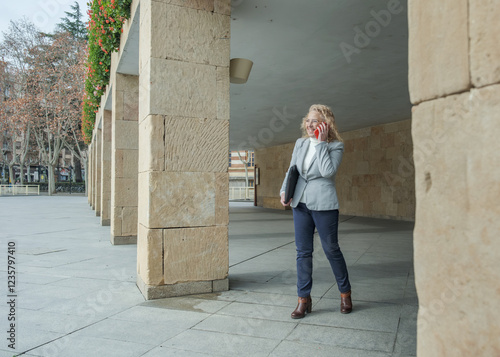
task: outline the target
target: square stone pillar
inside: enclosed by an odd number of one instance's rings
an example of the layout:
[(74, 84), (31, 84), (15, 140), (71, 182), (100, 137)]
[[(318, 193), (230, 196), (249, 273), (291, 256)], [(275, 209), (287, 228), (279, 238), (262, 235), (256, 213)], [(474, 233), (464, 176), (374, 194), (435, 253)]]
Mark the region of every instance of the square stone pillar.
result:
[(138, 76), (116, 73), (112, 87), (112, 123), (111, 156), (111, 244), (135, 244), (137, 240), (137, 203), (138, 179)]
[(419, 302), (417, 333), (417, 355), (426, 357), (485, 356), (500, 356), (500, 311), (497, 306), (500, 299), (500, 238), (500, 206), (498, 202), (500, 194), (500, 53), (498, 42), (500, 7), (496, 0), (413, 0), (409, 3), (410, 41), (410, 96), (414, 104), (412, 126), (414, 150), (416, 193), (416, 222), (414, 235), (415, 280)]
[(92, 167), (93, 169), (93, 148), (94, 146), (91, 141), (88, 148), (87, 168), (87, 172), (85, 172), (85, 179), (87, 183), (87, 192), (88, 202), (92, 209), (93, 209), (93, 181), (92, 177), (93, 173)]
[(229, 115), (229, 78), (230, 0), (185, 1), (160, 1), (142, 0), (141, 5), (139, 75), (139, 180), (138, 285), (146, 299), (228, 290), (228, 173)]
[(96, 216), (100, 216), (101, 212), (101, 170), (102, 166), (101, 159), (101, 150), (102, 130), (98, 128), (94, 128), (95, 132), (94, 140), (95, 144), (94, 169), (95, 174), (94, 175), (94, 204), (95, 212)]
[(110, 226), (111, 202), (111, 141), (112, 137), (111, 133), (112, 125), (112, 116), (111, 111), (105, 110), (104, 109), (101, 124), (102, 131), (101, 150), (101, 181), (101, 225), (106, 226)]

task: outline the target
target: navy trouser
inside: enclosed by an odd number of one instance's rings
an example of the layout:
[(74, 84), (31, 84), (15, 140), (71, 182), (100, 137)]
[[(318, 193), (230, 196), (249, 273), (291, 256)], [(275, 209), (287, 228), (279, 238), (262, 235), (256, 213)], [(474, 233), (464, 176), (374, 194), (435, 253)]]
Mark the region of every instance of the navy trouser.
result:
[(304, 203), (299, 203), (297, 207), (293, 209), (293, 214), (297, 255), (297, 291), (299, 297), (309, 297), (312, 288), (313, 254), (313, 238), (315, 227), (316, 227), (320, 237), (323, 249), (332, 269), (337, 282), (338, 287), (341, 293), (345, 293), (351, 290), (346, 263), (342, 253), (338, 244), (338, 226), (339, 210), (319, 211), (309, 210)]

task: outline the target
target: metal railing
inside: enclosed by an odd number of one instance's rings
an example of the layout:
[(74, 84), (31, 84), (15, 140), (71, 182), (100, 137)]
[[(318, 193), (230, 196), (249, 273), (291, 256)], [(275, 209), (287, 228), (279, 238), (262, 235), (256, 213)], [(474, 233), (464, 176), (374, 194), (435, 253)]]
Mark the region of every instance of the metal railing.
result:
[(249, 200), (253, 200), (254, 198), (254, 188), (252, 187), (230, 187), (229, 190), (229, 200), (240, 200), (244, 199)]
[(40, 187), (37, 185), (0, 185), (0, 196), (13, 195), (39, 195), (40, 193)]

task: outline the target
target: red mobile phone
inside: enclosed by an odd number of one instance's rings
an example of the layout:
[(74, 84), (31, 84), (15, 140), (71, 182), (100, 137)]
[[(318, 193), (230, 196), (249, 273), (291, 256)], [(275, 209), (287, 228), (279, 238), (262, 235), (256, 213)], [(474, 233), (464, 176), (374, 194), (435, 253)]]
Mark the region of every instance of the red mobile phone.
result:
[(324, 123), (320, 123), (318, 126), (318, 127), (314, 132), (314, 133), (317, 140), (319, 136), (319, 126), (321, 125), (325, 125), (327, 129), (328, 132), (328, 124)]

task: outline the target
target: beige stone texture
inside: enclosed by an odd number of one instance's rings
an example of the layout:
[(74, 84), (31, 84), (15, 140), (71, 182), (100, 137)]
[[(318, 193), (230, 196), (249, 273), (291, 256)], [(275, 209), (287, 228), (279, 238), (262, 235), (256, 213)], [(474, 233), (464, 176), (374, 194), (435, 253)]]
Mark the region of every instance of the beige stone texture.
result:
[[(150, 65), (150, 112), (145, 114), (161, 114), (176, 117), (187, 117), (216, 119), (217, 113), (216, 67), (193, 63), (184, 62), (172, 60), (166, 60), (151, 58)], [(144, 118), (144, 113), (141, 113), (141, 117)]]
[(115, 120), (113, 124), (113, 131), (116, 133), (114, 137), (114, 149), (138, 149), (138, 124), (136, 121), (120, 120)]
[[(140, 58), (140, 65), (143, 65), (140, 67), (139, 84), (139, 125), (144, 120), (150, 115), (155, 114), (161, 115), (162, 113), (152, 113), (151, 96), (152, 81), (151, 72), (151, 63), (152, 59), (148, 58), (144, 58), (144, 54), (140, 49), (139, 59)], [(144, 59), (144, 65), (141, 61), (141, 59)]]
[(225, 120), (182, 118), (165, 117), (165, 171), (172, 171), (195, 172), (227, 172), (228, 163), (229, 141), (229, 122)]
[(138, 167), (138, 150), (115, 150), (115, 174), (117, 178), (124, 178), (137, 179)]
[(159, 0), (172, 5), (200, 10), (208, 11), (209, 12), (213, 12), (214, 10), (214, 0)]
[(114, 205), (117, 207), (137, 207), (137, 197), (138, 191), (137, 187), (138, 183), (138, 178), (131, 178), (115, 177), (115, 190)]
[(114, 88), (112, 93), (113, 97), (113, 115), (116, 121), (138, 121), (139, 115), (139, 76), (127, 75), (117, 73), (115, 82), (113, 84)]
[(137, 285), (144, 296), (148, 300), (172, 297), (215, 292), (224, 290), (215, 290), (214, 283), (217, 282), (217, 288), (222, 287), (219, 280), (214, 282), (210, 281), (200, 281), (163, 285), (148, 285), (144, 283), (140, 276), (137, 277)]
[[(138, 244), (138, 285), (147, 299), (188, 294), (227, 290), (228, 256), (228, 193), (229, 79), (228, 71), (229, 59), (230, 2), (209, 0), (145, 0), (141, 2), (139, 65), (139, 92), (138, 213), (139, 235)], [(151, 281), (144, 277), (142, 263), (149, 253), (142, 247), (146, 231), (163, 231), (162, 263), (155, 262), (162, 270), (162, 280)], [(125, 109), (127, 101), (125, 92), (122, 100)], [(135, 106), (128, 109), (134, 112)]]
[(92, 140), (93, 144), (92, 151), (92, 160), (89, 165), (92, 169), (91, 175), (90, 177), (92, 190), (91, 191), (92, 195), (91, 196), (91, 206), (94, 211), (95, 209), (95, 197), (96, 175), (95, 170), (96, 172), (96, 164), (95, 160), (96, 150), (95, 145), (96, 147), (96, 142), (95, 135), (93, 135)]
[[(257, 204), (263, 207), (268, 208), (281, 210), (285, 210), (289, 208), (285, 207), (281, 204), (280, 197), (267, 197), (259, 196)], [(259, 200), (261, 201), (259, 204)]]
[[(414, 208), (415, 204), (413, 154), (411, 140), (411, 119), (398, 122), (381, 125), (343, 133), (341, 134), (344, 140), (344, 152), (343, 159), (336, 177), (336, 186), (340, 204), (340, 213), (348, 215), (354, 215), (405, 220), (414, 220)], [(256, 150), (255, 159), (257, 164), (261, 169), (261, 184), (257, 186), (257, 205), (274, 209), (284, 209), (280, 202), (279, 191), (290, 161), (294, 143), (280, 146)]]
[(164, 229), (164, 280), (166, 284), (172, 284), (191, 281), (219, 280), (227, 277), (229, 267), (228, 254), (228, 231), (227, 227), (220, 226), (216, 227), (204, 227), (173, 229)]
[(154, 171), (161, 171), (165, 170), (165, 120), (164, 116), (158, 115), (152, 115), (140, 122), (139, 127), (139, 172)]
[(111, 241), (115, 244), (131, 244), (136, 243), (137, 237), (138, 209), (138, 208), (134, 206), (126, 207), (118, 206), (120, 207), (112, 207), (112, 216), (114, 218), (111, 222)]
[[(139, 104), (139, 100), (138, 102), (139, 97), (138, 88), (137, 91), (125, 91), (123, 95), (123, 103), (124, 109), (123, 120), (128, 121), (133, 121), (138, 122)], [(137, 84), (138, 86), (138, 79)]]
[(192, 63), (207, 64), (215, 66), (229, 66), (230, 26), (230, 16), (213, 12), (213, 2), (204, 2), (207, 4), (211, 3), (212, 11), (200, 11), (193, 8), (157, 2), (151, 2), (151, 25), (155, 30), (151, 32), (150, 43), (144, 46), (151, 46), (147, 50), (152, 58), (170, 59)]
[[(139, 71), (140, 73), (139, 80), (141, 80), (142, 74), (149, 61), (151, 57), (152, 51), (152, 42), (151, 38), (153, 30), (155, 26), (151, 24), (151, 7), (155, 1), (151, 0), (141, 0), (140, 13), (140, 17), (139, 30), (140, 34), (139, 49)], [(139, 91), (141, 91), (142, 84), (139, 87)], [(140, 117), (139, 121), (144, 118)]]
[(500, 22), (500, 3), (496, 0), (469, 0), (469, 17), (470, 39), (470, 50), (471, 72), (472, 83), (477, 87), (498, 83), (500, 82), (500, 48), (499, 44)]
[(500, 230), (500, 206), (497, 201), (500, 196), (500, 126), (500, 85), (495, 85), (420, 104), (414, 109), (412, 131), (415, 147), (416, 191), (416, 224), (414, 234), (415, 278), (419, 301), (417, 352), (419, 356), (500, 356), (500, 312), (497, 307), (500, 300), (500, 270), (497, 265), (500, 260), (500, 242), (498, 238)]
[(468, 6), (468, 0), (443, 0), (438, 2), (426, 0), (410, 0), (408, 4), (409, 38), (409, 90), (412, 103), (416, 103), (450, 94), (464, 91), (470, 89), (469, 59)]
[(231, 15), (231, 0), (215, 0), (214, 3), (214, 12), (219, 13), (225, 15)]
[(218, 227), (219, 225), (226, 226), (229, 224), (229, 173), (216, 173), (215, 176), (215, 223)]
[(101, 225), (110, 225), (111, 203), (111, 137), (112, 139), (111, 131), (112, 129), (111, 112), (104, 109), (102, 120), (102, 133), (101, 162), (102, 166), (101, 185)]
[(96, 216), (100, 216), (101, 212), (101, 170), (102, 166), (101, 157), (101, 147), (102, 133), (101, 129), (95, 128), (95, 134), (94, 138), (96, 146), (95, 145), (94, 171), (95, 169), (94, 186), (95, 184), (94, 191), (94, 196), (95, 208)]
[(137, 232), (138, 173), (139, 154), (138, 150), (139, 132), (138, 116), (139, 90), (139, 77), (117, 73), (113, 77), (113, 101), (112, 122), (113, 128), (112, 132), (111, 183), (111, 241), (118, 244), (132, 243)]
[[(282, 205), (279, 203), (280, 195), (280, 189), (284, 178), (288, 169), (294, 147), (294, 143), (287, 144), (268, 148), (256, 149), (255, 152), (255, 162), (260, 171), (260, 183), (257, 187), (257, 204), (260, 206), (272, 208), (277, 208), (281, 209), (277, 204)], [(276, 204), (276, 198), (278, 202)]]
[(230, 82), (229, 67), (217, 67), (217, 78), (216, 76), (217, 84), (217, 119), (230, 120)]
[(140, 224), (139, 226), (137, 250), (137, 273), (146, 284), (151, 285), (158, 285), (164, 283), (163, 276), (163, 231), (160, 229), (148, 229)]
[(414, 220), (414, 208), (415, 204), (413, 156), (411, 140), (411, 120), (403, 121), (375, 126), (358, 130), (342, 133), (345, 149), (343, 159), (336, 178), (336, 185), (340, 203), (340, 211), (344, 214), (407, 220)]
[(138, 210), (137, 206), (126, 207), (125, 205), (122, 210), (122, 236), (133, 236), (137, 235), (138, 215)]
[(116, 207), (116, 206), (112, 204), (111, 207), (111, 216), (112, 218), (110, 224), (111, 241), (113, 241), (115, 236), (116, 237), (121, 236), (122, 234), (122, 214), (123, 208), (121, 207)]
[(87, 188), (88, 202), (92, 209), (93, 209), (93, 160), (93, 154), (94, 146), (93, 141), (89, 144), (88, 151), (88, 165), (87, 170), (88, 168), (87, 177)]
[[(114, 83), (115, 89), (117, 93), (120, 92), (125, 92), (138, 93), (139, 77), (140, 76), (117, 73), (116, 76), (116, 83)], [(122, 117), (118, 118), (116, 119), (122, 119)]]
[(222, 190), (217, 190), (216, 173), (204, 172), (149, 172), (140, 174), (139, 197), (140, 212), (139, 222), (149, 228), (212, 226), (216, 224), (216, 192)]
[[(138, 224), (143, 226), (147, 228), (154, 228), (150, 226), (150, 202), (152, 198), (150, 190), (150, 183), (151, 179), (150, 176), (150, 172), (139, 172), (138, 175)], [(157, 228), (162, 228), (161, 226)]]

